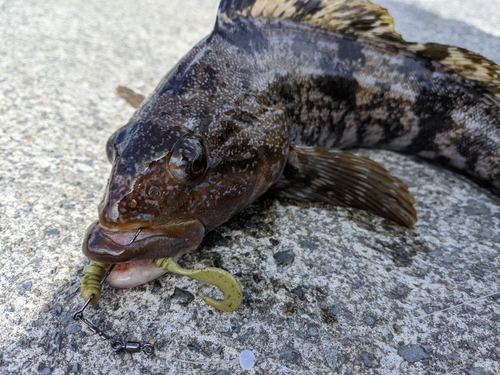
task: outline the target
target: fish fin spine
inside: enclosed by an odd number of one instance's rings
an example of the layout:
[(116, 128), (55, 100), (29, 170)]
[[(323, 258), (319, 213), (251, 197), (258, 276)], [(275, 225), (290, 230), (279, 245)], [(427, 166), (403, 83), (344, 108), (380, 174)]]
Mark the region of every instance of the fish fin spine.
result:
[(406, 48), (410, 51), (438, 62), (449, 69), (453, 71), (464, 79), (471, 81), (484, 89), (494, 96), (498, 100), (500, 100), (500, 66), (477, 53), (462, 48), (434, 43), (418, 44), (420, 43), (409, 43)]
[(403, 42), (402, 36), (395, 31), (393, 18), (386, 9), (367, 0), (311, 0), (307, 1), (299, 0), (222, 0), (218, 12), (217, 27), (221, 27), (232, 20), (241, 17), (285, 19), (293, 20), (300, 23), (343, 33), (366, 37), (378, 37), (395, 41)]

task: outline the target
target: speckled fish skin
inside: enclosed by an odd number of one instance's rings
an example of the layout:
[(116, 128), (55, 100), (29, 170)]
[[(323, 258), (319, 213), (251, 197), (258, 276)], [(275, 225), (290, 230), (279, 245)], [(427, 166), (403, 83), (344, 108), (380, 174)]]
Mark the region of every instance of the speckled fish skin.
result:
[[(289, 167), (283, 172), (291, 154), (302, 147), (345, 149), (353, 146), (384, 148), (418, 155), (460, 170), (496, 189), (500, 189), (500, 101), (491, 90), (456, 73), (425, 50), (391, 37), (372, 38), (329, 30), (281, 17), (231, 16), (230, 5), (250, 11), (259, 1), (223, 1), (215, 31), (195, 47), (163, 80), (149, 99), (142, 104), (127, 125), (118, 130), (108, 141), (108, 156), (113, 165), (111, 178), (99, 210), (99, 222), (89, 227), (82, 249), (89, 259), (111, 263), (167, 256), (179, 257), (197, 247), (206, 233), (225, 222), (273, 186), (286, 190), (293, 182), (297, 171)], [(312, 198), (321, 188), (301, 185), (303, 198)], [(300, 2), (302, 7), (310, 5), (309, 14), (323, 2)], [(144, 228), (136, 241), (127, 245), (137, 228)], [(362, 197), (363, 189), (355, 193)]]

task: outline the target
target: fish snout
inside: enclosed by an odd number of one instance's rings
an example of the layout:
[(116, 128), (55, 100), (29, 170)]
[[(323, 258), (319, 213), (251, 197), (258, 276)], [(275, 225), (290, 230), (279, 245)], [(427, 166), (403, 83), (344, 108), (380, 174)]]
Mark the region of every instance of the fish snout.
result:
[(196, 219), (186, 219), (171, 222), (161, 226), (141, 228), (141, 232), (137, 235), (139, 228), (115, 229), (108, 228), (96, 222), (92, 223), (86, 231), (82, 245), (83, 254), (90, 260), (110, 264), (127, 262), (135, 260), (145, 260), (166, 257), (172, 257), (177, 258), (196, 249), (200, 244), (205, 233), (205, 229), (202, 223)]

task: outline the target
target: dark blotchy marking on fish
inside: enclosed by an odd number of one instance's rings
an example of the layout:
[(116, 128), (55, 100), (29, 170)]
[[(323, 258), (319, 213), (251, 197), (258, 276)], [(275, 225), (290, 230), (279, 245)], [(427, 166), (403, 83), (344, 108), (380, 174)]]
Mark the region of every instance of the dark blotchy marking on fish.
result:
[[(415, 154), (457, 169), (500, 192), (500, 67), (479, 55), (457, 47), (430, 44), (407, 43), (395, 31), (388, 11), (365, 0), (323, 0), (309, 1), (287, 0), (222, 0), (214, 32), (189, 52), (167, 75), (150, 98), (140, 106), (130, 121), (110, 138), (107, 147), (108, 157), (113, 165), (112, 174), (99, 210), (99, 222), (89, 227), (83, 246), (84, 253), (92, 260), (116, 263), (165, 256), (177, 258), (197, 248), (205, 234), (225, 222), (268, 190), (277, 195), (300, 200), (319, 201), (337, 205), (364, 209), (411, 228), (417, 220), (413, 197), (403, 183), (374, 161), (341, 150), (354, 146), (377, 147)], [(126, 90), (122, 94), (134, 103), (142, 98)], [(130, 244), (139, 227), (140, 235)]]
[(433, 142), (435, 136), (437, 132), (447, 132), (452, 130), (454, 126), (453, 120), (451, 118), (450, 110), (453, 106), (454, 102), (451, 95), (453, 91), (447, 90), (448, 95), (444, 96), (440, 95), (429, 87), (423, 87), (417, 97), (414, 106), (414, 112), (419, 119), (419, 132), (412, 145), (409, 146), (409, 150), (415, 152), (419, 152), (423, 150), (428, 151), (439, 151), (439, 145)]

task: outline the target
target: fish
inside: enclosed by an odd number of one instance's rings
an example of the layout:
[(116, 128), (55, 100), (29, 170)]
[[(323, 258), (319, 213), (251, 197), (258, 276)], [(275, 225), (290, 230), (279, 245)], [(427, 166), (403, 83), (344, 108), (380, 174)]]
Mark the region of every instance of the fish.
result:
[(366, 210), (409, 228), (417, 221), (415, 200), (404, 183), (378, 163), (345, 150), (355, 147), (381, 148), (416, 155), (465, 174), (500, 194), (500, 67), (482, 56), (462, 48), (432, 43), (423, 44), (407, 42), (396, 32), (393, 20), (387, 10), (366, 0), (221, 0), (213, 32), (201, 41), (165, 76), (147, 99), (124, 88), (118, 89), (122, 97), (138, 107), (130, 120), (109, 138), (105, 149), (113, 170), (98, 210), (100, 216), (86, 231), (82, 247), (85, 256), (93, 261), (117, 265), (107, 282), (118, 288), (133, 287), (158, 277), (165, 272), (148, 263), (151, 259), (166, 257), (177, 259), (197, 249), (206, 234), (224, 223), (264, 194)]

